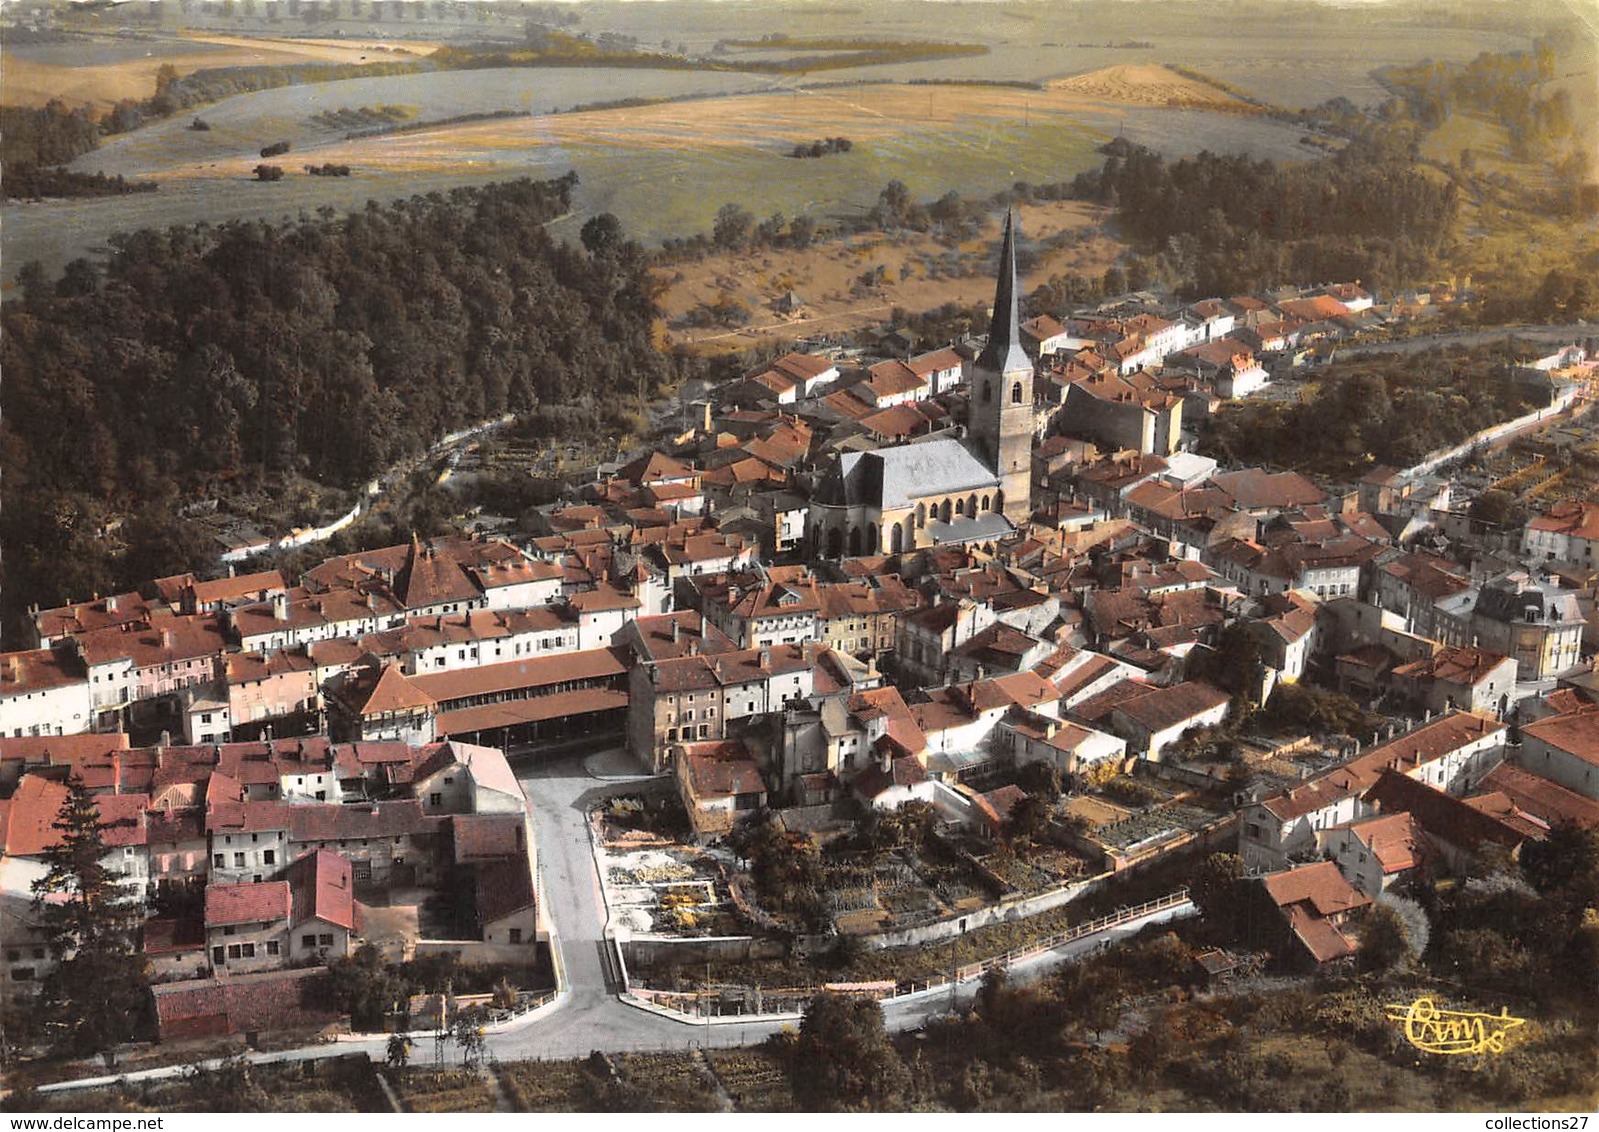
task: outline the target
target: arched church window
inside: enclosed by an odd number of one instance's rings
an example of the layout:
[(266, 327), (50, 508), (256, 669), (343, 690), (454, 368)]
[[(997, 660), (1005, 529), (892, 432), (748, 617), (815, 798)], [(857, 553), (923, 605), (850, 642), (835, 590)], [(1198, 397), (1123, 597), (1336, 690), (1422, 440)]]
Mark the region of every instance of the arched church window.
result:
[(925, 503), (918, 502), (915, 515), (915, 525), (917, 529), (925, 528), (926, 520), (926, 508)]
[(1013, 384), (1011, 392), (1011, 404), (1023, 404), (1023, 398), (1022, 383), (1018, 381)]

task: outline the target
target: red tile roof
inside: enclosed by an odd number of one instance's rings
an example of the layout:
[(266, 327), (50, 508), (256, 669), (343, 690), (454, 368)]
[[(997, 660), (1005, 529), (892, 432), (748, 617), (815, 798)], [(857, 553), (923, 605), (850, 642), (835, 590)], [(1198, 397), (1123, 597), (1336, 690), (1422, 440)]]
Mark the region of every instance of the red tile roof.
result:
[(533, 658), (411, 678), (412, 685), (438, 703), (445, 705), (457, 700), (515, 690), (538, 688), (581, 681), (603, 681), (622, 676), (628, 670), (615, 649), (589, 650), (541, 658)]
[(525, 852), (479, 864), (474, 871), (474, 888), (477, 917), (481, 928), (518, 912), (535, 907), (535, 891), (528, 858)]
[(453, 815), (449, 820), (453, 835), (454, 859), (458, 864), (504, 857), (525, 852), (525, 825), (522, 816), (513, 814)]
[(1358, 891), (1344, 877), (1333, 861), (1322, 861), (1265, 876), (1263, 882), (1267, 892), (1278, 907), (1286, 910), (1294, 905), (1304, 905), (1317, 918), (1337, 916), (1372, 904), (1371, 898)]
[(419, 687), (394, 664), (385, 664), (367, 695), (357, 701), (359, 714), (366, 716), (422, 710), (436, 706), (436, 701)]
[(338, 1019), (326, 969), (318, 967), (212, 979), (152, 985), (161, 1038), (168, 1040), (328, 1025)]
[(267, 881), (259, 883), (208, 884), (205, 891), (205, 923), (207, 928), (219, 926), (258, 923), (273, 923), (290, 919), (290, 885), (284, 881)]
[(1435, 720), (1356, 757), (1299, 786), (1264, 800), (1261, 805), (1282, 821), (1290, 821), (1321, 809), (1351, 794), (1364, 792), (1374, 785), (1385, 769), (1407, 771), (1435, 760), (1485, 738), (1505, 733), (1507, 726), (1486, 716), (1468, 712), (1455, 712)]
[(681, 752), (687, 763), (685, 768), (691, 793), (699, 799), (765, 793), (766, 786), (758, 767), (741, 743), (705, 744), (686, 744)]
[(1599, 712), (1580, 712), (1553, 716), (1522, 727), (1523, 737), (1536, 739), (1599, 768)]
[(298, 844), (390, 838), (436, 834), (444, 828), (445, 817), (424, 815), (419, 799), (403, 799), (369, 804), (308, 803), (288, 805), (285, 824), (290, 832), (290, 840)]
[(60, 841), (60, 833), (52, 827), (69, 793), (65, 784), (30, 773), (21, 779), (11, 798), (6, 831), (5, 853), (10, 856), (37, 856)]
[(355, 931), (355, 907), (351, 863), (339, 853), (325, 850), (316, 850), (302, 856), (290, 865), (287, 874), (292, 903), (292, 925), (297, 926), (310, 919), (317, 919), (351, 931)]

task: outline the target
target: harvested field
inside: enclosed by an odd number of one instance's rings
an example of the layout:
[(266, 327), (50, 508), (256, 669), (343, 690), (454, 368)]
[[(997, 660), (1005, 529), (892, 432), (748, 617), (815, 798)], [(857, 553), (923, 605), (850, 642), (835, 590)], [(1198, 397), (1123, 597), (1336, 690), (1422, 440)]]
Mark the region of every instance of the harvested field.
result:
[[(56, 97), (74, 106), (84, 103), (103, 110), (122, 99), (145, 99), (155, 94), (155, 76), (160, 67), (170, 63), (180, 75), (211, 68), (318, 63), (356, 64), (399, 61), (429, 55), (439, 45), (428, 43), (387, 44), (376, 41), (338, 41), (194, 35), (137, 42), (97, 37), (84, 43), (6, 50), (1, 58), (0, 100), (9, 105), (41, 105)], [(135, 58), (127, 58), (131, 46), (144, 48)]]
[(1051, 91), (1067, 91), (1080, 96), (1128, 105), (1200, 108), (1238, 112), (1250, 110), (1247, 104), (1214, 87), (1153, 64), (1128, 64), (1108, 67), (1049, 83)]

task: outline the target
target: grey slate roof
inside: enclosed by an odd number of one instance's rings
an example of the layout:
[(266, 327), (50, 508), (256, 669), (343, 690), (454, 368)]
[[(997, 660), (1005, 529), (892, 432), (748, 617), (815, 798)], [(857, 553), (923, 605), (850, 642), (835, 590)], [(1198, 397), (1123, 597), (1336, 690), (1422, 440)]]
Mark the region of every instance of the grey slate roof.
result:
[(841, 506), (858, 505), (888, 509), (907, 506), (920, 499), (998, 486), (1000, 480), (979, 456), (973, 454), (957, 438), (941, 437), (923, 442), (860, 453), (843, 453), (821, 482), (815, 497), (817, 502)]
[(985, 512), (973, 517), (957, 517), (947, 524), (940, 521), (929, 521), (926, 528), (929, 538), (937, 545), (961, 543), (971, 541), (986, 541), (1008, 536), (1014, 532), (1014, 526), (1000, 512)]

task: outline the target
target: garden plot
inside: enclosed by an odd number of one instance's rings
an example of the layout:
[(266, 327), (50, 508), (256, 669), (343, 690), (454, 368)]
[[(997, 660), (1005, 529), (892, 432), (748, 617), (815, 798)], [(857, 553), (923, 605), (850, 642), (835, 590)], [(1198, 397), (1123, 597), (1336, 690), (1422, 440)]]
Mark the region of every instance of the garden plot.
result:
[(1215, 814), (1192, 805), (1177, 803), (1159, 807), (1146, 813), (1135, 814), (1097, 830), (1095, 836), (1104, 846), (1122, 851), (1144, 848), (1165, 838), (1199, 830), (1214, 820)]
[(633, 932), (693, 935), (727, 934), (741, 930), (719, 876), (717, 861), (705, 851), (687, 846), (630, 847), (626, 844), (606, 843), (598, 847), (599, 865), (613, 924)]

